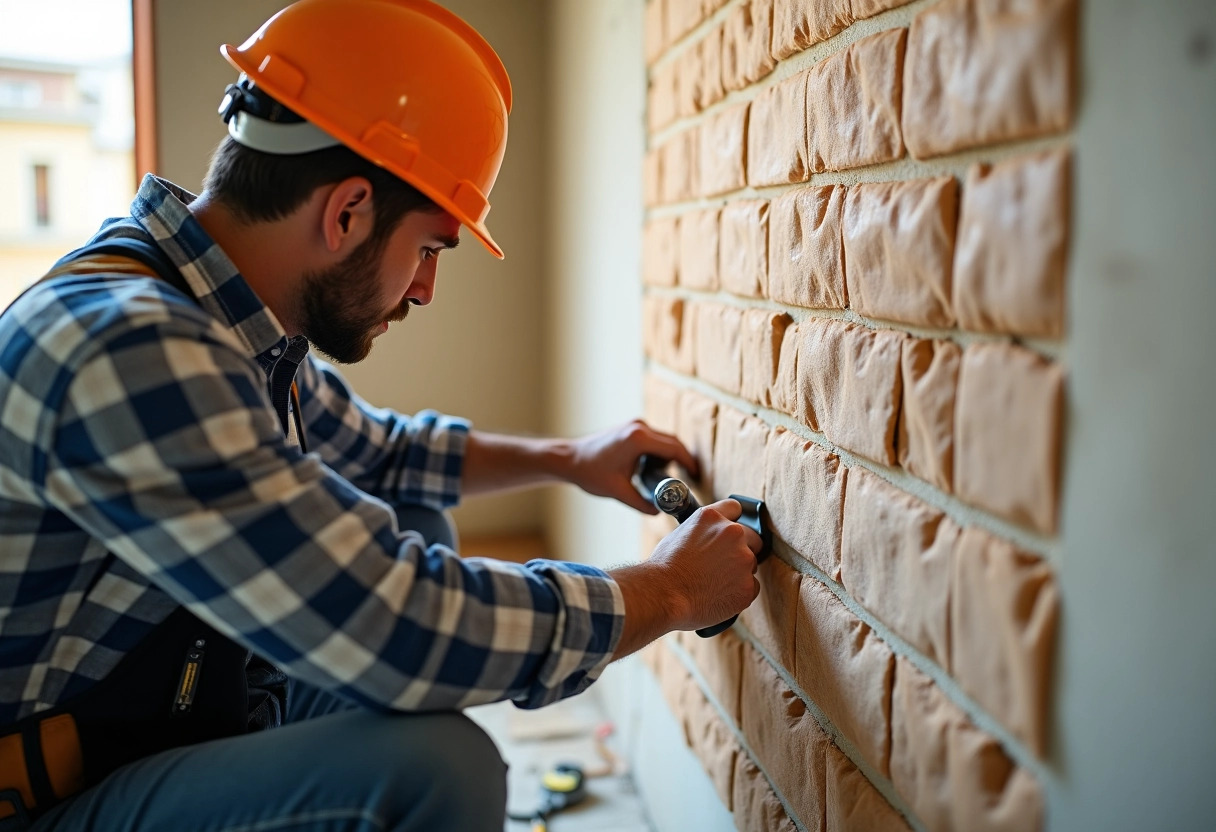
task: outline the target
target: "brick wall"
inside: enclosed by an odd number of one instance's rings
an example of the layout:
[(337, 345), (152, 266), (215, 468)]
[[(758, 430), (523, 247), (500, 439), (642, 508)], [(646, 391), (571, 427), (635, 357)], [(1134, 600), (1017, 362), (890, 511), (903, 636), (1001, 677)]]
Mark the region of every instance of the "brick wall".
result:
[[(648, 421), (681, 437), (704, 463), (703, 499), (742, 493), (766, 499), (776, 538), (775, 555), (760, 568), (761, 595), (731, 632), (708, 642), (688, 633), (653, 646), (646, 655), (675, 714), (740, 830), (1038, 830), (1047, 825), (1043, 788), (1050, 742), (1053, 655), (1060, 601), (1056, 580), (1066, 330), (1064, 304), (1078, 8), (1072, 0), (649, 0), (646, 6), (648, 149), (644, 167), (643, 316)], [(664, 517), (646, 526), (646, 552), (671, 528)]]

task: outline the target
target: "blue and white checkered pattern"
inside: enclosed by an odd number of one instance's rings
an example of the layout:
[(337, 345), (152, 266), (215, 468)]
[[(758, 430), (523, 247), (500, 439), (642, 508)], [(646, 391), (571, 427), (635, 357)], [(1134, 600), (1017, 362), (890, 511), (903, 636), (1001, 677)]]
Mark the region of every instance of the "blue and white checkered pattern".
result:
[[(601, 673), (620, 637), (625, 607), (617, 584), (599, 569), (537, 560), (525, 567), (458, 556), (397, 527), (391, 504), (414, 502), (441, 508), (457, 503), (468, 423), (427, 411), (411, 417), (372, 407), (354, 395), (334, 369), (308, 355), (306, 342), (290, 338), (185, 206), (193, 196), (150, 176), (133, 202), (131, 219), (107, 221), (98, 236), (150, 235), (181, 270), (200, 303), (153, 277), (87, 274), (62, 277), (36, 285), (0, 316), (0, 726), (85, 692), (178, 605), (295, 676), (372, 706), (409, 710), (455, 708), (506, 698), (531, 708), (583, 690)], [(286, 440), (268, 390), (268, 379), (282, 362), (296, 372), (309, 455)]]

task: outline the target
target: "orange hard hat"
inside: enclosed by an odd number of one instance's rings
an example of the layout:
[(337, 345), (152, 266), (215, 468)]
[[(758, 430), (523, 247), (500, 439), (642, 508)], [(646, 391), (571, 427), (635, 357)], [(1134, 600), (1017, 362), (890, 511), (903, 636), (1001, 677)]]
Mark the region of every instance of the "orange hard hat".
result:
[(456, 15), (429, 0), (300, 0), (272, 17), (241, 46), (222, 45), (221, 54), (262, 91), (338, 142), (411, 184), (464, 224), (500, 259), (504, 254), (485, 226), (489, 194), (499, 172), (507, 141), (507, 119), (513, 102), (509, 78), (499, 56), (475, 30)]

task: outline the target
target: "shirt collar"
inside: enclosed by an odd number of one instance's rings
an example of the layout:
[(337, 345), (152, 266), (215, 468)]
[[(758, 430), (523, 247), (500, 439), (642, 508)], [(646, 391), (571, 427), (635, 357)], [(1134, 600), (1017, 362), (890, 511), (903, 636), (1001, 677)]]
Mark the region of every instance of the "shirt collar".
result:
[(262, 364), (272, 363), (285, 352), (289, 341), (283, 328), (269, 308), (261, 301), (226, 254), (207, 233), (186, 207), (196, 199), (195, 195), (164, 179), (148, 174), (144, 178), (131, 207), (131, 215), (152, 237), (178, 268), (204, 310), (229, 327)]

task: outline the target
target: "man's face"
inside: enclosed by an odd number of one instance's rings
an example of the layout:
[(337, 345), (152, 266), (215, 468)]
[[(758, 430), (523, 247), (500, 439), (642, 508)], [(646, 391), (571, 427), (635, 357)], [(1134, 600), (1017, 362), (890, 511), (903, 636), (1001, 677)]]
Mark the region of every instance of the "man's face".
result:
[(339, 363), (356, 363), (368, 355), (377, 336), (387, 331), (389, 323), (405, 319), (411, 305), (426, 305), (433, 299), (438, 252), (458, 244), (459, 222), (445, 212), (418, 210), (407, 214), (388, 238), (379, 240), (372, 236), (365, 240), (344, 260), (331, 267), (305, 275), (300, 306), (301, 331), (318, 350)]

